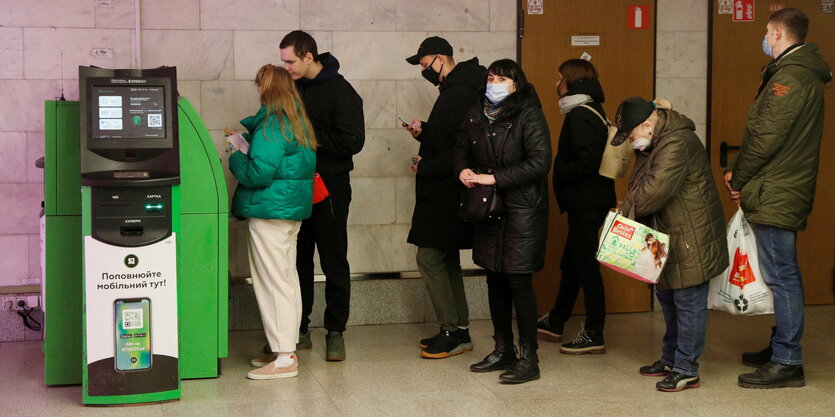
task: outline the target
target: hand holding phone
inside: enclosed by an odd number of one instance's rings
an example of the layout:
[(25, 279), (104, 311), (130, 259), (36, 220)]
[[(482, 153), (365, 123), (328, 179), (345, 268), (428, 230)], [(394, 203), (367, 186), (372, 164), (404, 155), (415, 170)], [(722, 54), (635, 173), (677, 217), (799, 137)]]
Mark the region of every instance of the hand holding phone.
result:
[(402, 127), (407, 127), (411, 125), (411, 123), (407, 121), (403, 118), (398, 116), (398, 118), (401, 122), (402, 123)]

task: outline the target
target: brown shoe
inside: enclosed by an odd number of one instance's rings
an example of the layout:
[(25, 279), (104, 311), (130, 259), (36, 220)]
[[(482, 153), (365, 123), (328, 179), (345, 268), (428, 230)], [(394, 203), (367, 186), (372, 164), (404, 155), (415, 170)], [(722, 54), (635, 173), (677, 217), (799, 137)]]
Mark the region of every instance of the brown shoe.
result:
[(298, 363), (294, 355), (294, 363), (285, 367), (278, 367), (272, 362), (263, 367), (250, 371), (247, 375), (247, 379), (259, 380), (289, 378), (298, 376)]
[(278, 355), (274, 353), (273, 354), (266, 356), (258, 358), (252, 359), (250, 362), (251, 366), (259, 368), (263, 367), (276, 360)]

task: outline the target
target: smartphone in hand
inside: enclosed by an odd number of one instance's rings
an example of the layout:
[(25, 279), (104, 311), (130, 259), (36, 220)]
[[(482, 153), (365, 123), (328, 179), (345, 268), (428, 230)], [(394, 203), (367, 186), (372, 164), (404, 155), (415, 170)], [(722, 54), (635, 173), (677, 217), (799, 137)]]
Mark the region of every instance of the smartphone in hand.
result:
[(401, 122), (403, 127), (407, 127), (412, 124), (411, 123), (407, 121), (403, 118), (398, 116), (398, 118)]

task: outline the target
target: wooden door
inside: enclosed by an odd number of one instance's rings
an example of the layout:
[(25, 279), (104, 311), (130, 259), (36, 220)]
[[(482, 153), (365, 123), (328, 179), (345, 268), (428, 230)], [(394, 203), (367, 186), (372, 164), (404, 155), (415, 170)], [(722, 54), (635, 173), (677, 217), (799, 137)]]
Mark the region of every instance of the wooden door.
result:
[[(734, 148), (740, 146), (749, 107), (754, 100), (760, 80), (760, 70), (771, 60), (760, 50), (773, 3), (764, 1), (755, 1), (755, 21), (751, 23), (734, 23), (731, 15), (719, 14), (718, 0), (714, 0), (711, 12), (711, 83), (710, 94), (709, 145), (714, 175), (723, 197), (727, 195), (722, 181), (723, 161), (731, 162), (735, 155)], [(820, 162), (815, 201), (806, 232), (799, 232), (797, 246), (798, 260), (804, 283), (806, 304), (833, 304), (833, 273), (835, 267), (835, 168), (835, 93), (830, 85), (825, 90), (826, 119), (820, 155)], [(835, 14), (822, 13), (820, 0), (787, 0), (778, 2), (786, 7), (797, 7), (804, 11), (810, 19), (810, 31), (806, 42), (816, 42), (831, 67), (835, 62)], [(725, 215), (729, 218), (738, 209), (727, 198), (723, 198)], [(723, 148), (728, 150), (724, 159)]]
[[(609, 119), (613, 121), (617, 105), (628, 96), (641, 96), (650, 100), (654, 93), (655, 29), (655, 1), (613, 0), (542, 0), (542, 14), (529, 14), (527, 0), (521, 0), (522, 25), (521, 64), (528, 78), (536, 87), (550, 128), (553, 150), (556, 154), (559, 134), (564, 118), (559, 111), (555, 87), (558, 67), (565, 59), (580, 58), (584, 52), (591, 55), (591, 61), (599, 72), (606, 99), (604, 107)], [(540, 312), (548, 311), (553, 305), (561, 276), (559, 265), (567, 233), (567, 216), (561, 213), (551, 193), (548, 243), (545, 268), (533, 276), (534, 287)], [(652, 307), (652, 296), (647, 285), (602, 267), (606, 294), (607, 312), (649, 311)], [(629, 7), (635, 4), (649, 6), (641, 12), (641, 29), (629, 29), (630, 22), (635, 25), (636, 15)], [(626, 180), (619, 180), (616, 184), (618, 199), (626, 193)], [(583, 312), (581, 294), (574, 312)], [(586, 42), (586, 46), (572, 46), (572, 35), (575, 44)], [(595, 36), (599, 37), (599, 45), (587, 45), (594, 42)]]

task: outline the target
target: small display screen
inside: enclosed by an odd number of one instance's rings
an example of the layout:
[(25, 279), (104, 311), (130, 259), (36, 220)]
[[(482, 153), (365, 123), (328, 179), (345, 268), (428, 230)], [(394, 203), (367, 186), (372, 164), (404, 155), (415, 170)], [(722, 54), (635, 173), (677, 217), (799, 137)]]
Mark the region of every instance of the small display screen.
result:
[(124, 139), (165, 138), (165, 91), (163, 86), (94, 86), (92, 99), (93, 109), (93, 137), (97, 139)]

